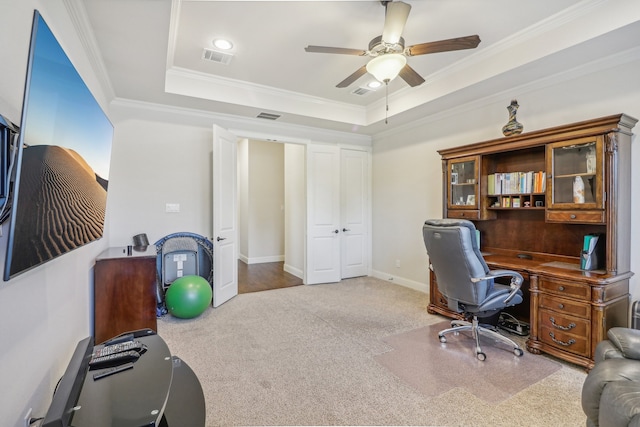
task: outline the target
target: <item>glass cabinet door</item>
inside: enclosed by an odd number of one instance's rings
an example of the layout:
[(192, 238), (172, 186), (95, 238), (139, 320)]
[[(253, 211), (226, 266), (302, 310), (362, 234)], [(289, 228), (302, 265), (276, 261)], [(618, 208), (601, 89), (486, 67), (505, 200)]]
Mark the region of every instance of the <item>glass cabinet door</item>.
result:
[(449, 160), (448, 175), (449, 190), (448, 195), (448, 209), (478, 209), (479, 204), (478, 185), (479, 178), (478, 175), (478, 156)]
[(547, 145), (547, 171), (548, 177), (547, 204), (548, 208), (585, 209), (603, 209), (603, 184), (602, 173), (603, 169), (602, 138), (583, 138), (569, 142), (551, 144)]

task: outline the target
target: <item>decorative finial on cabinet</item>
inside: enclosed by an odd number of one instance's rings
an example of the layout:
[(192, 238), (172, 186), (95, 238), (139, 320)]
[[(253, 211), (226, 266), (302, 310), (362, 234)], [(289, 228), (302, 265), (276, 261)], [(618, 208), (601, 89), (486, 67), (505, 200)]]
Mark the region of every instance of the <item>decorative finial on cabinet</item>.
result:
[(519, 107), (517, 100), (513, 99), (511, 103), (507, 108), (509, 113), (509, 121), (502, 129), (504, 136), (508, 136), (517, 135), (523, 132), (523, 125), (519, 123), (516, 119), (517, 110)]

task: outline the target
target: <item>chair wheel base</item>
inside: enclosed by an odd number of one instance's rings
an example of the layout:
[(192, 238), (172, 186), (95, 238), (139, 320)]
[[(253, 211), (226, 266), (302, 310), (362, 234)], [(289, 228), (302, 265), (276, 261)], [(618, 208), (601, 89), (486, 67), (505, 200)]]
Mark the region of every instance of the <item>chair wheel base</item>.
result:
[(485, 361), (487, 356), (486, 355), (486, 354), (482, 352), (478, 352), (476, 355), (477, 359), (481, 361)]
[(445, 336), (443, 335), (439, 335), (439, 341), (442, 343), (446, 343), (447, 341)]

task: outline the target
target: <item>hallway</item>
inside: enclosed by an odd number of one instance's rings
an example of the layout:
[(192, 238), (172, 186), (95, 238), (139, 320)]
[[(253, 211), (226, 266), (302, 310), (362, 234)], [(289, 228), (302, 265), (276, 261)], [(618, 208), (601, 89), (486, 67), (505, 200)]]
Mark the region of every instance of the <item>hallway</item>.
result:
[(283, 270), (284, 262), (250, 264), (250, 265), (238, 260), (238, 292), (239, 294), (291, 287), (304, 284), (301, 279)]

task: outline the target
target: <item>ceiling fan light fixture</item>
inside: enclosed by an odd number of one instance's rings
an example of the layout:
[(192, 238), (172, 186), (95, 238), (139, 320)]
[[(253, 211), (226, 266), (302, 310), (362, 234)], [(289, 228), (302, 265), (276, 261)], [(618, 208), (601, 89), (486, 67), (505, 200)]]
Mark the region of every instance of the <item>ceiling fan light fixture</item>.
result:
[(407, 60), (405, 56), (401, 54), (385, 54), (374, 58), (367, 63), (366, 70), (375, 77), (378, 81), (387, 83), (395, 79), (406, 64)]
[(218, 38), (213, 40), (212, 44), (217, 48), (223, 50), (229, 50), (233, 48), (233, 43), (230, 41), (226, 39), (220, 38)]

